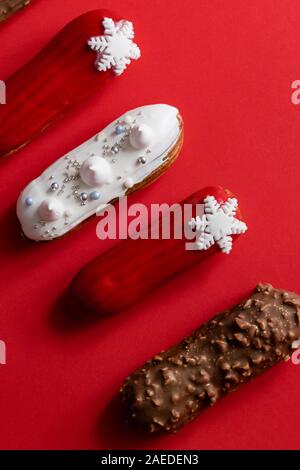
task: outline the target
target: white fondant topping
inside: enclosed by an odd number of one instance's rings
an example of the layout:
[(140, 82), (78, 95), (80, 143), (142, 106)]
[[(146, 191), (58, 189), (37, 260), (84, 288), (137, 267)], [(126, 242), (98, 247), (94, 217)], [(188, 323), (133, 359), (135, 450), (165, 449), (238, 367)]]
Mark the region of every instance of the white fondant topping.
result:
[(298, 340), (293, 341), (292, 346), (293, 349), (297, 349), (300, 348), (300, 339)]
[(95, 64), (96, 68), (100, 71), (106, 71), (112, 67), (116, 75), (121, 75), (126, 68), (130, 63), (132, 58), (136, 60), (140, 57), (140, 49), (132, 40), (134, 36), (133, 24), (129, 21), (123, 20), (115, 22), (110, 18), (105, 18), (102, 22), (104, 30), (104, 34), (100, 36), (91, 37), (88, 44), (92, 50), (97, 51), (97, 58)]
[(132, 188), (134, 186), (134, 182), (132, 178), (128, 178), (126, 179), (125, 179), (124, 183), (124, 187), (128, 189)]
[(151, 143), (153, 138), (153, 133), (151, 127), (145, 124), (140, 124), (142, 125), (134, 125), (130, 134), (130, 142), (133, 147), (137, 149), (144, 149), (148, 147)]
[(231, 235), (245, 233), (247, 229), (247, 227), (245, 223), (234, 217), (238, 206), (238, 202), (236, 198), (228, 198), (226, 202), (219, 204), (214, 196), (207, 196), (204, 200), (204, 214), (200, 217), (192, 218), (189, 224), (192, 229), (196, 229), (196, 245), (198, 250), (208, 250), (213, 244), (217, 243), (223, 253), (229, 254), (232, 248), (232, 239)]
[(80, 176), (84, 183), (85, 183), (89, 186), (100, 186), (111, 181), (111, 176), (112, 172), (110, 163), (102, 157), (96, 156), (92, 156), (85, 160), (81, 166), (80, 171)]
[(71, 211), (67, 209), (67, 210), (64, 211), (64, 216), (67, 218), (71, 217), (72, 213)]
[[(162, 104), (141, 107), (131, 111), (110, 124), (101, 132), (56, 161), (26, 187), (21, 194), (17, 203), (17, 214), (21, 223), (23, 231), (28, 238), (35, 240), (51, 239), (63, 235), (89, 217), (103, 210), (109, 202), (126, 194), (127, 189), (141, 182), (162, 165), (170, 150), (176, 145), (181, 131), (178, 116), (178, 110), (174, 107)], [(147, 149), (137, 150), (131, 144), (129, 139), (132, 128), (136, 123), (139, 127), (144, 124), (152, 128), (153, 136), (151, 144)], [(85, 168), (92, 161), (98, 162), (95, 169), (100, 171), (94, 173), (100, 178), (109, 176), (109, 181), (91, 186), (92, 180), (88, 178)], [(51, 208), (60, 218), (55, 220), (55, 224), (49, 219), (45, 220), (45, 212), (40, 213), (39, 209), (42, 203), (51, 200)], [(125, 133), (117, 135), (115, 129), (119, 124), (125, 127)], [(58, 188), (54, 193), (50, 189), (52, 182), (58, 183)], [(145, 157), (146, 164), (136, 164), (139, 157)], [(28, 197), (32, 198), (33, 204), (29, 207), (25, 202)], [(95, 191), (101, 196), (96, 200), (90, 195)], [(129, 125), (127, 116), (131, 117)], [(105, 172), (108, 166), (110, 171)]]
[(51, 222), (51, 221), (55, 221), (61, 218), (63, 214), (64, 210), (63, 203), (62, 205), (61, 201), (53, 198), (45, 200), (44, 200), (39, 207), (38, 212), (39, 215), (42, 221)]

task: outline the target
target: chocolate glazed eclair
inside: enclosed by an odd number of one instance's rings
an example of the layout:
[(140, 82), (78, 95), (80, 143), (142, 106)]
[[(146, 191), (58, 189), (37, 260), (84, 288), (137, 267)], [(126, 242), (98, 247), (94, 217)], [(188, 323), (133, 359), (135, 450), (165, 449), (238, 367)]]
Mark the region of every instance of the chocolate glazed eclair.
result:
[(13, 14), (25, 6), (26, 6), (32, 1), (30, 0), (0, 0), (0, 23), (8, 18)]
[(219, 399), (283, 360), (288, 360), (292, 352), (292, 343), (300, 337), (300, 297), (296, 294), (277, 289), (268, 284), (259, 284), (248, 299), (234, 307), (219, 314), (203, 325), (178, 345), (157, 355), (125, 380), (121, 392), (123, 401), (131, 419), (146, 427), (150, 432), (175, 432), (193, 419), (205, 409), (216, 403)]

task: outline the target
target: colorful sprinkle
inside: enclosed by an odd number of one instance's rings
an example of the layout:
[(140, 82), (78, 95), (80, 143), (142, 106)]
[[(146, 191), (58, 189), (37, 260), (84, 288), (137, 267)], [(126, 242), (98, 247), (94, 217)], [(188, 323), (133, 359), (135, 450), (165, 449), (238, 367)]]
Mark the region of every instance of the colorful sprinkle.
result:
[(94, 191), (90, 193), (89, 198), (92, 200), (98, 200), (100, 197), (100, 193), (98, 191)]
[(26, 206), (30, 207), (31, 206), (32, 206), (34, 202), (33, 199), (34, 198), (28, 197), (25, 199), (25, 202)]
[(125, 132), (125, 127), (123, 125), (119, 124), (118, 124), (115, 129), (115, 133), (118, 135), (119, 135)]

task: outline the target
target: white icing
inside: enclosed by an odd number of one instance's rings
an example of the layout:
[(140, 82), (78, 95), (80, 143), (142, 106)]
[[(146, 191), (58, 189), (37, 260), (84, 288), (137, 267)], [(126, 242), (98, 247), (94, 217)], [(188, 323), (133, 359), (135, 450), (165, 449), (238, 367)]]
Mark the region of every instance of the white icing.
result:
[(293, 341), (292, 345), (292, 349), (296, 349), (300, 348), (300, 339), (298, 340)]
[(68, 218), (72, 216), (72, 214), (71, 210), (68, 210), (68, 209), (64, 211), (64, 215), (67, 219)]
[(108, 161), (103, 158), (98, 156), (92, 156), (85, 160), (81, 166), (80, 171), (80, 176), (84, 183), (85, 183), (89, 186), (101, 186), (106, 183), (110, 182), (112, 177), (112, 173), (111, 166)]
[(134, 119), (131, 115), (129, 115), (129, 114), (125, 116), (124, 120), (125, 124), (127, 124), (131, 125)]
[(148, 147), (151, 143), (153, 139), (153, 133), (152, 128), (145, 124), (140, 124), (142, 125), (134, 125), (131, 132), (129, 137), (131, 145), (136, 149), (144, 149)]
[(88, 42), (91, 49), (97, 52), (97, 58), (95, 64), (96, 68), (100, 71), (105, 71), (112, 68), (116, 75), (121, 75), (126, 68), (130, 63), (132, 59), (138, 60), (140, 56), (140, 49), (132, 40), (134, 37), (134, 32), (132, 23), (125, 20), (115, 22), (110, 18), (104, 18), (102, 22), (104, 30), (104, 34), (100, 36), (91, 37)]
[(238, 202), (236, 198), (228, 198), (226, 202), (222, 203), (218, 203), (214, 196), (207, 196), (204, 200), (204, 214), (200, 217), (192, 218), (189, 224), (191, 228), (196, 230), (196, 249), (201, 250), (206, 250), (216, 243), (224, 254), (229, 254), (232, 248), (232, 239), (231, 235), (245, 233), (247, 229), (247, 227), (245, 223), (234, 217), (238, 206)]
[[(56, 161), (26, 187), (21, 194), (17, 203), (17, 214), (22, 226), (23, 232), (27, 237), (36, 241), (55, 238), (63, 235), (89, 217), (103, 210), (110, 201), (125, 195), (127, 190), (134, 185), (143, 181), (154, 171), (160, 167), (172, 148), (176, 145), (181, 131), (178, 116), (178, 110), (174, 107), (162, 104), (141, 107), (131, 111), (110, 124), (98, 134)], [(104, 159), (110, 169), (110, 181), (100, 185), (91, 186), (82, 180), (80, 175), (86, 161), (92, 158)], [(152, 129), (153, 135), (151, 146), (141, 151), (132, 147), (129, 140), (131, 129), (134, 124), (140, 125), (145, 124)], [(45, 220), (41, 217), (39, 209), (42, 203), (50, 200), (57, 205), (51, 206), (60, 217), (53, 221)], [(115, 129), (119, 123), (125, 127), (125, 133), (117, 135)], [(90, 198), (91, 193), (97, 191), (101, 195), (97, 201)], [(49, 189), (54, 182), (58, 183), (58, 189), (54, 192)], [(33, 201), (32, 206), (27, 206), (25, 201), (29, 196)], [(138, 163), (139, 157), (145, 157), (146, 164)], [(119, 149), (116, 154), (110, 149), (117, 144)], [(81, 194), (88, 195), (87, 200), (82, 200)], [(131, 124), (128, 124), (128, 115), (132, 117)]]

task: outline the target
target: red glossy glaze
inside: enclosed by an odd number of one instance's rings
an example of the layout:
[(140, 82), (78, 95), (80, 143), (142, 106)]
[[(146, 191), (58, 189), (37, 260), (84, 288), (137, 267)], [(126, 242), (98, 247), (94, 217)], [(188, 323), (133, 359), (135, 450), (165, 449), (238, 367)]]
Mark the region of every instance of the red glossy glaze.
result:
[(36, 56), (18, 71), (6, 80), (6, 105), (0, 106), (0, 155), (7, 155), (17, 150), (25, 145), (57, 119), (65, 114), (70, 108), (100, 89), (104, 90), (106, 82), (112, 79), (113, 72), (98, 72), (94, 65), (96, 58), (95, 52), (89, 49), (87, 42), (90, 37), (101, 34), (101, 22), (104, 16), (114, 17), (111, 13), (105, 10), (94, 10), (79, 16), (62, 29)]
[[(136, 240), (128, 239), (121, 242), (110, 250), (95, 259), (85, 266), (74, 278), (69, 288), (68, 297), (68, 304), (74, 312), (85, 317), (100, 317), (116, 313), (133, 304), (172, 278), (196, 264), (211, 256), (219, 250), (215, 244), (207, 251), (189, 251), (185, 249), (186, 238), (176, 239), (171, 237), (167, 240), (141, 239)], [(216, 187), (206, 187), (187, 198), (180, 204), (201, 204), (207, 195), (212, 195), (220, 202), (234, 196), (230, 191), (218, 186)], [(241, 214), (238, 210), (237, 217), (241, 219)], [(239, 236), (235, 235), (233, 241)]]

